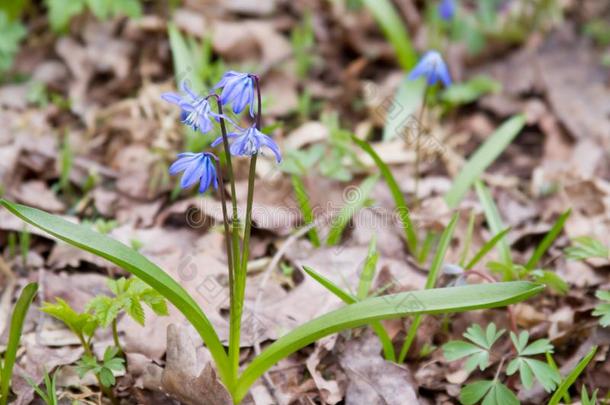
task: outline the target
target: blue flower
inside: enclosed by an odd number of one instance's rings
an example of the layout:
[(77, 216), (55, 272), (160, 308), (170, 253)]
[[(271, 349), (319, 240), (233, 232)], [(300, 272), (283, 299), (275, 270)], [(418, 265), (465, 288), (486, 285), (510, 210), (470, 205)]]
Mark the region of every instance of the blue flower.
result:
[(239, 115), (249, 103), (250, 106), (249, 110), (250, 116), (254, 117), (254, 106), (255, 84), (254, 75), (247, 73), (242, 73), (234, 71), (228, 71), (223, 76), (214, 89), (223, 88), (220, 98), (223, 105), (231, 104), (233, 112)]
[(170, 166), (169, 171), (170, 175), (174, 175), (184, 171), (180, 184), (181, 188), (186, 189), (199, 182), (199, 192), (203, 193), (213, 184), (214, 188), (218, 188), (218, 183), (215, 164), (214, 165), (215, 156), (210, 153), (180, 153), (176, 161)]
[(205, 134), (211, 130), (213, 126), (212, 122), (212, 118), (219, 118), (220, 116), (212, 111), (211, 106), (207, 98), (196, 94), (189, 88), (186, 81), (183, 81), (181, 85), (182, 90), (185, 94), (184, 95), (168, 92), (161, 95), (162, 99), (171, 103), (177, 105), (182, 109), (181, 114), (182, 122), (190, 127), (194, 130)]
[(422, 76), (426, 78), (428, 85), (435, 85), (440, 79), (446, 87), (451, 86), (452, 82), (448, 69), (439, 52), (435, 51), (428, 51), (423, 56), (413, 70), (408, 74), (408, 79), (413, 80)]
[(438, 7), (438, 11), (441, 18), (446, 21), (449, 21), (454, 17), (456, 8), (455, 5), (455, 0), (441, 0), (441, 2)]
[[(239, 132), (228, 134), (228, 137), (234, 139), (231, 144), (230, 149), (230, 153), (235, 156), (251, 156), (259, 153), (262, 147), (268, 147), (273, 153), (278, 163), (282, 160), (279, 148), (275, 142), (268, 136), (259, 131), (255, 126), (253, 126)], [(222, 137), (218, 137), (211, 145), (213, 148), (222, 142)]]

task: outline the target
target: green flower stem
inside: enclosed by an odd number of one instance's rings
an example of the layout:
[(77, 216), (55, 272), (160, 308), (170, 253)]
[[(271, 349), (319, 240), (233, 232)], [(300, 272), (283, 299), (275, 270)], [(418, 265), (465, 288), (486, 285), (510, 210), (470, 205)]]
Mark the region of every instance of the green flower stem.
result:
[[(234, 297), (235, 315), (231, 320), (231, 324), (229, 342), (229, 365), (237, 380), (239, 366), (240, 343), (241, 329), (241, 323), (243, 312), (247, 274), (247, 265), (249, 257), (249, 244), (252, 225), (252, 212), (254, 188), (256, 173), (257, 153), (251, 157), (248, 181), (248, 185), (244, 231), (242, 246), (241, 262), (236, 267), (236, 277), (235, 279), (236, 289)], [(257, 95), (257, 102), (256, 127), (260, 132), (261, 128), (261, 122), (262, 100), (258, 75), (254, 77)]]
[[(239, 267), (240, 249), (239, 244), (239, 220), (235, 184), (230, 151), (225, 120), (220, 117), (220, 123), (227, 169), (227, 174), (229, 179), (231, 191), (232, 216), (231, 249), (227, 249), (227, 259), (229, 263), (230, 314), (229, 353), (229, 385), (235, 384), (238, 376), (239, 350), (239, 343), (241, 316), (241, 311), (237, 294), (239, 290), (238, 286), (240, 270)], [(222, 116), (222, 104), (219, 97), (216, 96), (219, 114)], [(225, 232), (229, 231), (226, 217), (225, 220)], [(224, 188), (221, 186), (222, 199), (224, 200)], [(224, 201), (223, 203), (223, 215), (226, 210)]]
[(414, 199), (416, 206), (419, 201), (418, 195), (420, 176), (420, 161), (421, 137), (425, 131), (423, 131), (424, 126), (423, 123), (424, 115), (426, 107), (429, 89), (430, 85), (426, 84), (422, 100), (422, 104), (418, 118), (418, 126), (416, 134), (415, 159), (415, 176)]
[(219, 192), (221, 200), (223, 218), (226, 248), (228, 261), (229, 277), (230, 312), (230, 313), (234, 313), (234, 297), (235, 283), (234, 281), (235, 277), (233, 255), (231, 243), (231, 232), (229, 226), (229, 219), (226, 204), (226, 200), (223, 176), (222, 174), (220, 162), (216, 158), (215, 161), (218, 182), (219, 184)]

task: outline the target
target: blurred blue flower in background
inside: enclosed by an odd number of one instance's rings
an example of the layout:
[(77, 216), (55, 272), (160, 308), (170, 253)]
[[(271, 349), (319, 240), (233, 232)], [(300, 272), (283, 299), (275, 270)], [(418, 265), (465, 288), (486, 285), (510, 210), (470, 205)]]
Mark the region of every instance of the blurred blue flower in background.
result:
[[(281, 155), (278, 145), (268, 136), (259, 131), (254, 125), (240, 132), (228, 134), (228, 137), (234, 139), (231, 144), (230, 149), (231, 154), (237, 156), (251, 156), (259, 153), (262, 147), (267, 147), (272, 151), (278, 163), (282, 160)], [(222, 137), (218, 137), (212, 144), (213, 148), (222, 142)]]
[(181, 88), (185, 95), (169, 92), (161, 94), (162, 99), (173, 104), (178, 105), (181, 109), (181, 118), (183, 123), (189, 126), (194, 130), (205, 134), (211, 130), (214, 124), (211, 121), (211, 117), (218, 119), (219, 115), (213, 112), (207, 98), (196, 94), (190, 89), (186, 81), (182, 81)]
[(454, 16), (455, 15), (456, 7), (455, 0), (441, 0), (440, 4), (438, 6), (438, 11), (441, 18), (442, 19), (446, 21), (450, 21)]
[(175, 175), (183, 171), (184, 173), (181, 180), (180, 187), (186, 189), (199, 182), (199, 192), (203, 193), (212, 185), (217, 189), (218, 183), (215, 164), (215, 156), (211, 153), (203, 152), (205, 153), (179, 153), (176, 161), (170, 166), (169, 171), (170, 175)]
[(428, 85), (435, 85), (440, 79), (446, 87), (451, 86), (452, 82), (448, 69), (439, 52), (433, 50), (425, 53), (418, 63), (408, 75), (408, 79), (414, 80), (422, 76), (426, 78)]
[(230, 104), (234, 113), (240, 114), (247, 105), (250, 104), (249, 112), (251, 117), (254, 117), (255, 78), (252, 74), (233, 71), (228, 71), (223, 76), (219, 82), (214, 88), (215, 89), (223, 88), (220, 98), (223, 105)]

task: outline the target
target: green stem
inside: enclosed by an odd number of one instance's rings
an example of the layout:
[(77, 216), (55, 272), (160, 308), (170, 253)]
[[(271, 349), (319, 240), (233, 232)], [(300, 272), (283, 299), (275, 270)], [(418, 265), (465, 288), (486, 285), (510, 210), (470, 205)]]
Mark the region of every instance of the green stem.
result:
[[(227, 166), (227, 174), (229, 179), (231, 191), (232, 217), (231, 248), (229, 249), (227, 244), (227, 258), (229, 265), (230, 303), (230, 321), (229, 344), (229, 362), (230, 376), (231, 380), (228, 385), (236, 383), (238, 375), (239, 359), (239, 341), (241, 316), (237, 296), (238, 289), (237, 284), (240, 272), (239, 265), (240, 250), (239, 243), (239, 219), (234, 176), (225, 121), (221, 116), (220, 121), (224, 152)], [(215, 95), (217, 102), (219, 114), (222, 116), (222, 104), (219, 97)], [(225, 217), (225, 232), (228, 231), (227, 219)], [(226, 215), (224, 208), (225, 204), (223, 201), (223, 215)], [(222, 193), (221, 199), (224, 199), (224, 187)], [(218, 181), (222, 182), (222, 178)]]
[[(105, 387), (102, 383), (100, 378), (98, 374), (94, 374), (98, 383), (99, 387), (103, 394), (108, 397), (113, 405), (119, 405), (119, 402), (115, 396), (111, 387)], [(86, 340), (82, 334), (79, 334), (78, 337), (85, 352), (85, 354), (91, 357), (96, 358), (91, 348), (90, 343)]]
[(422, 103), (418, 119), (418, 126), (416, 134), (415, 161), (415, 176), (414, 199), (416, 206), (419, 201), (418, 192), (419, 188), (420, 174), (420, 149), (421, 147), (420, 142), (421, 136), (425, 133), (423, 120), (427, 102), (426, 104), (428, 93), (429, 87), (427, 83), (426, 85), (422, 99)]
[[(229, 362), (236, 375), (238, 374), (239, 364), (240, 343), (241, 329), (241, 321), (243, 313), (247, 273), (247, 265), (249, 257), (249, 244), (252, 225), (252, 211), (254, 188), (254, 183), (256, 175), (256, 171), (257, 153), (251, 156), (249, 172), (244, 234), (242, 245), (241, 263), (236, 268), (236, 280), (235, 305), (236, 309), (231, 328), (229, 347)], [(253, 76), (257, 93), (257, 103), (258, 111), (256, 117), (256, 129), (261, 130), (261, 114), (262, 104), (259, 80), (258, 76)]]
[(118, 355), (124, 357), (124, 353), (125, 353), (120, 343), (118, 332), (117, 323), (117, 319), (115, 318), (112, 322), (112, 328), (113, 340), (115, 345), (118, 349)]

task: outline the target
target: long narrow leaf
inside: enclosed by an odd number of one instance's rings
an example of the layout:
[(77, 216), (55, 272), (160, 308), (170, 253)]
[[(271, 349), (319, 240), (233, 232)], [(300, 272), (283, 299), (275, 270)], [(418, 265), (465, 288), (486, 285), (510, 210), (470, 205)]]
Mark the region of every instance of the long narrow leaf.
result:
[(8, 403), (8, 397), (13, 368), (14, 365), (25, 318), (29, 307), (38, 289), (37, 283), (29, 283), (23, 290), (15, 305), (11, 319), (9, 337), (5, 353), (3, 365), (0, 376), (0, 404), (4, 405)]
[[(440, 273), (446, 252), (449, 246), (459, 217), (458, 213), (455, 213), (450, 222), (443, 232), (440, 239), (439, 244), (426, 280), (425, 289), (433, 289)], [(399, 363), (403, 362), (415, 337), (420, 324), (422, 320), (422, 315), (416, 315), (409, 329), (398, 358)]]
[(593, 358), (597, 350), (597, 346), (593, 346), (586, 356), (582, 359), (570, 373), (564, 378), (555, 392), (549, 401), (547, 405), (558, 405), (561, 399), (568, 391), (568, 390), (577, 379), (584, 370), (589, 363)]
[(511, 228), (507, 228), (497, 234), (484, 244), (481, 248), (468, 263), (464, 267), (464, 269), (472, 269), (493, 247), (509, 232)]
[(369, 247), (367, 254), (360, 277), (356, 297), (357, 295), (358, 300), (362, 300), (366, 298), (369, 294), (371, 285), (374, 277), (379, 254), (376, 249), (376, 239), (374, 235), (370, 242)]
[[(291, 178), (296, 199), (300, 209), (305, 225), (311, 224), (315, 218), (305, 186), (301, 178), (296, 175), (292, 175)], [(308, 233), (310, 240), (315, 247), (320, 247), (320, 242), (319, 237), (315, 226), (310, 229)]]
[(452, 186), (445, 196), (445, 200), (450, 208), (456, 208), (470, 187), (491, 164), (498, 157), (520, 132), (525, 124), (525, 117), (522, 115), (517, 115), (504, 122), (472, 155), (454, 180)]
[[(494, 234), (500, 234), (506, 227), (501, 218), (497, 207), (492, 197), (490, 192), (481, 181), (475, 181), (475, 187), (476, 191), (483, 208), (490, 231)], [(509, 265), (513, 263), (509, 245), (506, 239), (501, 239), (497, 245), (501, 258), (504, 264)]]
[(415, 64), (416, 58), (416, 54), (409, 36), (405, 28), (404, 24), (401, 20), (397, 11), (390, 0), (363, 0), (363, 2), (376, 19), (387, 39), (390, 41), (396, 52), (398, 60), (402, 68), (406, 70), (410, 69)]
[[(392, 101), (387, 110), (381, 113), (385, 113), (385, 120), (382, 138), (386, 141), (394, 138), (399, 135), (406, 141), (407, 145), (413, 145), (417, 134), (409, 131), (418, 131), (421, 127), (421, 123), (414, 121), (414, 116), (416, 112), (421, 106), (426, 84), (425, 80), (411, 80), (405, 76), (397, 89)], [(382, 104), (384, 108), (387, 105)]]
[(571, 213), (571, 209), (569, 209), (560, 215), (552, 227), (540, 243), (536, 248), (531, 257), (528, 261), (525, 266), (529, 270), (533, 270), (539, 261), (548, 249), (556, 239), (562, 230), (566, 221)]
[(420, 314), (434, 314), (460, 312), (479, 309), (501, 307), (525, 300), (539, 293), (545, 287), (529, 282), (518, 281), (502, 283), (483, 284), (408, 292), (376, 297), (352, 304), (326, 314), (296, 328), (266, 348), (245, 370), (239, 379), (233, 398), (238, 402), (245, 396), (249, 388), (258, 378), (278, 361), (323, 337), (343, 330), (365, 325), (377, 320), (397, 318)]
[(170, 301), (176, 308), (180, 310), (198, 332), (209, 349), (216, 363), (220, 376), (227, 385), (231, 383), (226, 353), (211, 323), (192, 297), (172, 278), (160, 268), (138, 252), (111, 238), (96, 232), (84, 226), (69, 222), (61, 218), (31, 207), (0, 200), (0, 204), (25, 221), (45, 231), (51, 235), (72, 245), (106, 259), (143, 280)]
[[(316, 272), (312, 269), (305, 266), (303, 268), (305, 272), (345, 303), (349, 305), (358, 302), (357, 298), (342, 289), (330, 280)], [(391, 361), (395, 361), (396, 357), (392, 341), (380, 321), (372, 321), (370, 325), (373, 330), (378, 336), (382, 345), (386, 359)]]
[(188, 46), (187, 42), (174, 23), (170, 23), (168, 26), (168, 33), (173, 62), (176, 85), (179, 86), (183, 80), (187, 80), (192, 89), (197, 93), (204, 90), (204, 83), (197, 74), (194, 61)]
[(387, 165), (368, 143), (354, 136), (352, 138), (355, 143), (372, 158), (379, 169), (387, 184), (393, 197), (398, 215), (405, 233), (406, 241), (410, 251), (414, 256), (417, 252), (417, 235), (413, 224), (410, 218), (410, 212), (403, 195), (395, 179)]
[(327, 239), (327, 245), (330, 246), (336, 245), (340, 240), (345, 228), (355, 213), (364, 206), (374, 186), (378, 179), (378, 176), (374, 175), (368, 177), (351, 193), (346, 193), (346, 202), (336, 217), (332, 221), (330, 230)]

